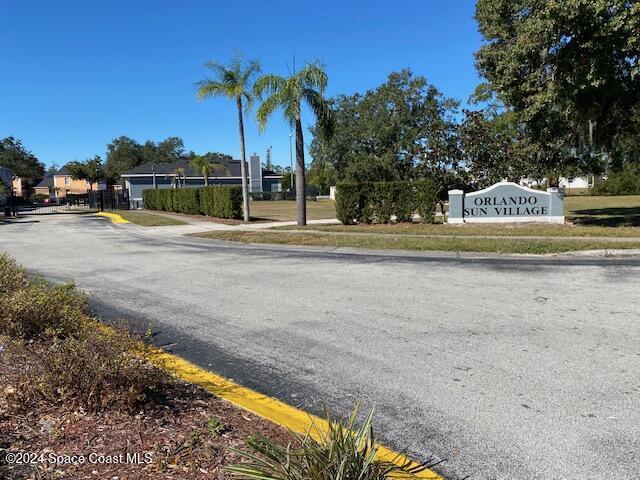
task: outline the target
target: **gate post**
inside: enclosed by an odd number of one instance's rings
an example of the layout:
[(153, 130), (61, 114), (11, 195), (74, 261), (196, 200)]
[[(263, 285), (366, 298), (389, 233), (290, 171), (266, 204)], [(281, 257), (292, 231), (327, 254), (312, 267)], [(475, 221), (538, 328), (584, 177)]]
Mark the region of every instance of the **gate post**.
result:
[(100, 212), (104, 211), (104, 203), (103, 194), (103, 190), (98, 190), (99, 198), (99, 208)]
[[(448, 193), (449, 207), (447, 223), (464, 223), (464, 217), (463, 213), (464, 207), (464, 192), (461, 190), (449, 190)], [(445, 219), (443, 217), (443, 224)]]

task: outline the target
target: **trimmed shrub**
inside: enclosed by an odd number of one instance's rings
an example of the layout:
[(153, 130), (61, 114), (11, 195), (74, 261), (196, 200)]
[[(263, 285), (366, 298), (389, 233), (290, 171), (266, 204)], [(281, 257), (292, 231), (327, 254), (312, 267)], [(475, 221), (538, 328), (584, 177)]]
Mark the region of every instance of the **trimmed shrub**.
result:
[(200, 189), (196, 188), (182, 188), (173, 190), (173, 199), (172, 210), (179, 213), (192, 214), (196, 215), (200, 213), (200, 207), (198, 194)]
[(215, 186), (211, 187), (205, 187), (200, 189), (201, 207), (201, 211), (204, 215), (221, 218), (227, 218), (238, 219), (242, 218), (242, 188), (239, 186)]
[[(296, 200), (296, 192), (281, 191), (279, 192), (251, 192), (249, 195), (252, 201), (273, 201)], [(310, 198), (315, 199), (315, 196)], [(306, 198), (309, 198), (308, 194)]]
[(337, 219), (346, 225), (355, 223), (359, 219), (361, 210), (360, 202), (361, 188), (361, 183), (340, 183), (337, 188), (335, 202)]
[(378, 182), (342, 183), (338, 184), (336, 195), (336, 207), (337, 217), (343, 224), (362, 223), (389, 223), (394, 215), (397, 222), (411, 222), (414, 211), (418, 213), (425, 222), (433, 222), (439, 189), (435, 181), (428, 180)]
[(435, 181), (428, 179), (414, 181), (414, 188), (415, 210), (420, 216), (422, 221), (428, 223), (433, 223), (435, 214), (436, 207), (440, 192), (440, 188)]

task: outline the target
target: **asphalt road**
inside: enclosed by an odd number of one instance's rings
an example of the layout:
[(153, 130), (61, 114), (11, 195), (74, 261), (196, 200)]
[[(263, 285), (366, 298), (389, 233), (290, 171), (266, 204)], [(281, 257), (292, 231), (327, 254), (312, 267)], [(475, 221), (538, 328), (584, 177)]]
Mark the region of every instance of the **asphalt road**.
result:
[(168, 237), (131, 225), (112, 225), (105, 220), (86, 216), (50, 216), (19, 224), (0, 224), (0, 250), (5, 250), (30, 269), (54, 280), (72, 279), (89, 292), (96, 310), (107, 319), (125, 318), (155, 328), (157, 342), (168, 344), (174, 352), (250, 387), (317, 413), (324, 403), (346, 414), (358, 399), (367, 407), (375, 405), (377, 428), (387, 443), (422, 459), (445, 460), (435, 469), (452, 479), (636, 479), (640, 477), (640, 261), (578, 258), (544, 260), (423, 256), (403, 257), (237, 246), (188, 237)]

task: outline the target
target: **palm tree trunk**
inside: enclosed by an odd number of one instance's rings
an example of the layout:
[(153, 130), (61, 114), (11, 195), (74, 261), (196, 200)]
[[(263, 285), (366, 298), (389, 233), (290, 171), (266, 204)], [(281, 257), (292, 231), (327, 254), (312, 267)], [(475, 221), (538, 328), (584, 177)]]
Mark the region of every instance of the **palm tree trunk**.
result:
[(302, 126), (299, 117), (296, 121), (296, 193), (297, 215), (297, 225), (302, 226), (306, 225), (306, 197), (305, 193), (306, 187), (305, 174), (304, 147)]
[(204, 177), (204, 185), (207, 186), (209, 185), (208, 176), (209, 178), (209, 172), (210, 171), (207, 170), (203, 171)]
[(246, 157), (245, 146), (244, 131), (242, 107), (242, 101), (241, 97), (237, 97), (238, 119), (241, 154), (241, 170), (242, 184), (243, 206), (244, 221), (249, 223), (250, 219), (248, 191), (246, 165)]

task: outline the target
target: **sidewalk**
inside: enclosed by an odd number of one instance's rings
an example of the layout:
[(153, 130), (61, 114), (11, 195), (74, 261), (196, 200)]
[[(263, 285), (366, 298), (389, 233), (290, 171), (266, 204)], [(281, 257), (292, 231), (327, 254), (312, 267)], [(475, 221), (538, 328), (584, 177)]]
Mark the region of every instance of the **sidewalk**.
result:
[[(295, 221), (276, 221), (270, 222), (260, 221), (256, 221), (252, 223), (227, 223), (217, 222), (212, 219), (198, 219), (196, 216), (175, 214), (170, 212), (164, 212), (154, 211), (149, 213), (151, 213), (182, 221), (187, 223), (187, 225), (176, 225), (156, 227), (140, 227), (146, 230), (166, 236), (176, 236), (214, 231), (252, 231), (282, 226), (294, 226), (298, 223)], [(334, 224), (341, 223), (336, 219), (322, 219), (320, 220), (308, 220), (308, 225), (319, 225)]]

